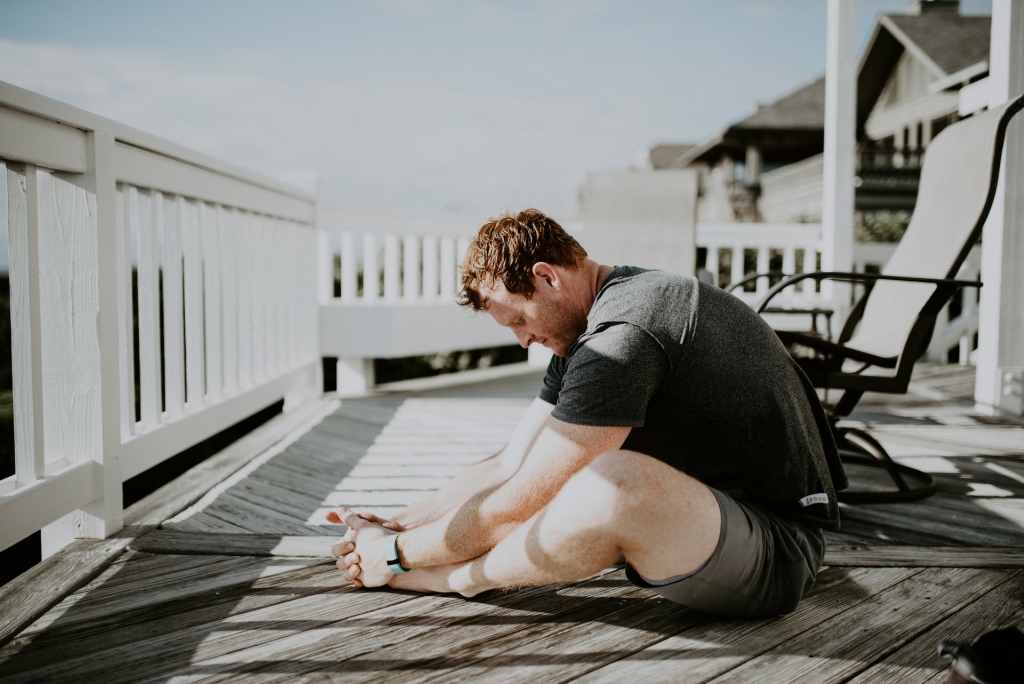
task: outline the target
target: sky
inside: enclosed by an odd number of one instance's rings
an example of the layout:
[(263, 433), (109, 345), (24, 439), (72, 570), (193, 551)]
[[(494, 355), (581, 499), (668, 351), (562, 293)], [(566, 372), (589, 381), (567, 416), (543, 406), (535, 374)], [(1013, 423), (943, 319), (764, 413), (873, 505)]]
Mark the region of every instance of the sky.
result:
[[(825, 74), (826, 0), (244, 0), (0, 0), (0, 79), (131, 126), (269, 177), (317, 189), (321, 202), (408, 210), (445, 211), (491, 216), (509, 209), (536, 207), (559, 217), (575, 214), (578, 189), (587, 172), (629, 168), (641, 150), (663, 142), (702, 142), (733, 122)], [(858, 0), (857, 5), (858, 59), (879, 12), (906, 12), (908, 0)], [(990, 14), (990, 0), (963, 0), (962, 14)]]

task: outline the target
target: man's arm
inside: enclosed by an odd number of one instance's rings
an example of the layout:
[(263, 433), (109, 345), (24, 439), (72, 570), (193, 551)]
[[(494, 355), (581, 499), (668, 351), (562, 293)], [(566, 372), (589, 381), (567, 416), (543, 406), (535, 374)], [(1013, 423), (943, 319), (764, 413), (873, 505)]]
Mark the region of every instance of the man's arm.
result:
[(469, 467), (444, 486), (421, 501), (411, 504), (395, 516), (394, 520), (407, 530), (422, 526), (438, 520), (482, 491), (493, 488), (509, 478), (516, 472), (554, 406), (540, 399), (535, 399), (520, 420), (506, 445), (497, 453)]
[[(601, 453), (620, 448), (631, 428), (582, 426), (562, 422), (548, 416), (513, 475), (503, 481), (477, 492), (436, 520), (401, 534), (399, 542), (400, 557), (404, 566), (414, 568), (449, 564), (474, 558), (488, 551), (513, 530), (547, 505), (566, 482)], [(355, 539), (361, 583), (367, 586), (381, 586), (391, 577), (383, 560), (388, 551), (387, 531), (379, 530)]]

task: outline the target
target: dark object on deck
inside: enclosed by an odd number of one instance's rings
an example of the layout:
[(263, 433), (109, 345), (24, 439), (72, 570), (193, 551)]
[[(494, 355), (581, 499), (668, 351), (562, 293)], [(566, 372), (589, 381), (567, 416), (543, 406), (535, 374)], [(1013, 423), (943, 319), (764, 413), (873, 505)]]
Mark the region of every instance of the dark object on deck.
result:
[(940, 655), (953, 659), (953, 665), (946, 678), (946, 684), (1014, 684), (1024, 679), (1024, 634), (1016, 626), (987, 632), (970, 645), (952, 640), (945, 640), (940, 643), (938, 649)]
[(841, 501), (856, 503), (910, 501), (926, 497), (936, 492), (936, 482), (930, 475), (893, 462), (882, 446), (864, 430), (839, 424), (851, 413), (865, 391), (906, 394), (915, 362), (926, 352), (938, 314), (961, 287), (981, 287), (981, 282), (955, 280), (972, 247), (977, 242), (992, 205), (997, 186), (1001, 153), (1009, 120), (1024, 107), (1024, 96), (949, 126), (929, 146), (922, 169), (917, 205), (902, 240), (881, 273), (814, 272), (787, 277), (771, 288), (757, 310), (766, 311), (774, 295), (804, 279), (841, 281), (862, 284), (865, 291), (849, 312), (836, 342), (803, 332), (777, 331), (784, 343), (812, 348), (815, 357), (796, 359), (817, 388), (844, 390), (837, 403), (826, 405), (836, 441), (844, 460), (885, 469), (896, 488), (878, 491), (848, 490), (838, 493)]

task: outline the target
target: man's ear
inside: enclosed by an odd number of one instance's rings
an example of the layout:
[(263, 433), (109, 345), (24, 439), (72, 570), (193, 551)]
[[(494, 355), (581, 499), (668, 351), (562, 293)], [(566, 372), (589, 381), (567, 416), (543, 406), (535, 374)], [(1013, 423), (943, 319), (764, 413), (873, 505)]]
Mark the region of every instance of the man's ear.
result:
[(546, 262), (538, 262), (533, 265), (532, 270), (535, 280), (540, 280), (540, 283), (535, 282), (535, 286), (543, 285), (560, 288), (560, 276), (556, 268), (552, 265)]

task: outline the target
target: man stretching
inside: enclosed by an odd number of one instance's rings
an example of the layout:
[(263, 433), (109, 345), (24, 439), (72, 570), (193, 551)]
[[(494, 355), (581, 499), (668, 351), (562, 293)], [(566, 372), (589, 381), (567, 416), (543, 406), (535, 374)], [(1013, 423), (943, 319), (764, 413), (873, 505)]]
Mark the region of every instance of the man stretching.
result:
[(682, 604), (711, 613), (735, 616), (763, 616), (790, 612), (813, 583), (825, 550), (822, 529), (837, 530), (839, 519), (835, 491), (847, 484), (825, 416), (814, 390), (768, 325), (740, 299), (696, 279), (632, 267), (599, 265), (554, 221), (535, 209), (502, 216), (485, 224), (470, 245), (462, 270), (460, 304), (488, 313), (497, 323), (510, 328), (524, 347), (539, 342), (555, 352), (538, 394), (501, 452), (468, 468), (439, 491), (388, 521), (342, 508), (327, 517), (351, 529), (332, 549), (346, 577), (359, 586), (474, 595), (486, 590), (566, 582), (589, 577), (625, 557), (628, 580)]

